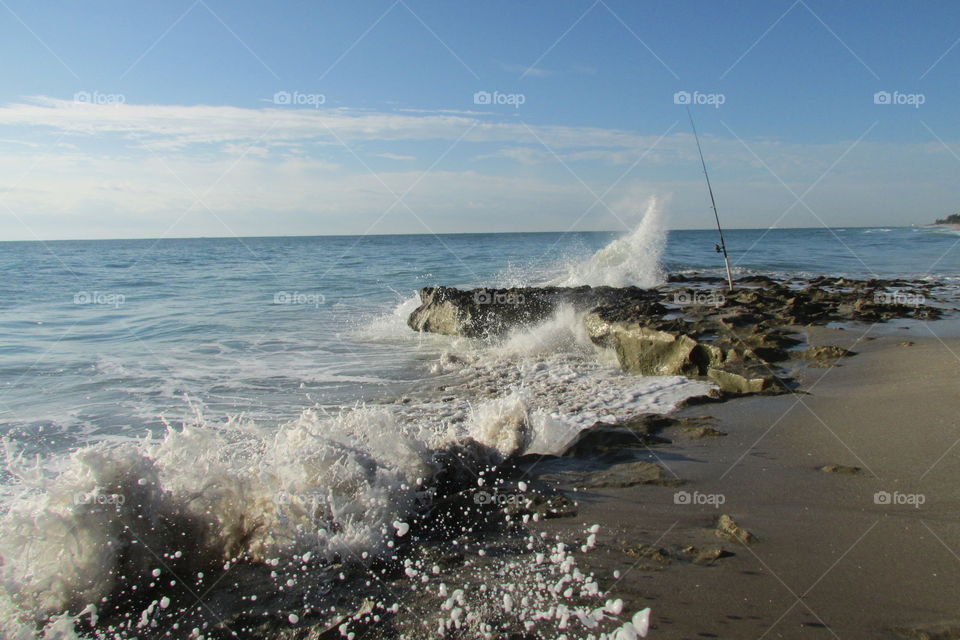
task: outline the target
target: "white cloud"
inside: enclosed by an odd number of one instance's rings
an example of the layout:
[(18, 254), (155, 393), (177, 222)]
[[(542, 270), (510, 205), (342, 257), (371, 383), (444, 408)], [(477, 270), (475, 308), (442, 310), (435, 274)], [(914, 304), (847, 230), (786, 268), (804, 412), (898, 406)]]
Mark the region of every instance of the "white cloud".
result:
[[(594, 197), (623, 179), (605, 198), (608, 203), (633, 188), (674, 194), (670, 224), (681, 227), (705, 227), (705, 191), (692, 137), (678, 125), (664, 138), (595, 127), (536, 126), (483, 113), (414, 112), (386, 113), (345, 109), (301, 109), (166, 105), (96, 105), (41, 97), (0, 107), (0, 236), (4, 239), (339, 233), (433, 232), (566, 229), (594, 204)], [(896, 144), (864, 140), (831, 168), (850, 146), (850, 141), (814, 144), (765, 140), (748, 140), (749, 149), (734, 138), (701, 136), (726, 225), (766, 227), (793, 203), (793, 198), (767, 166), (799, 195), (826, 173), (806, 199), (823, 220), (843, 225), (926, 221), (956, 207), (955, 158), (938, 143)], [(579, 229), (620, 228), (619, 223), (601, 204), (580, 222)], [(800, 204), (778, 226), (818, 225), (818, 221)], [(356, 158), (377, 157), (398, 162), (397, 168), (372, 174)], [(393, 206), (395, 195), (409, 190), (405, 204)], [(432, 166), (459, 139), (457, 147)]]
[(527, 142), (562, 147), (602, 146), (627, 148), (648, 145), (656, 139), (620, 131), (590, 127), (528, 126), (522, 123), (497, 121), (488, 116), (465, 113), (383, 113), (346, 109), (301, 109), (277, 107), (251, 108), (197, 105), (138, 105), (129, 103), (109, 105), (83, 103), (35, 95), (27, 102), (0, 105), (0, 126), (45, 128), (72, 136), (117, 135), (127, 136), (131, 142), (153, 148), (182, 149), (192, 145), (238, 143), (272, 144), (309, 141), (326, 144), (357, 141), (415, 141), (438, 140), (501, 143)]

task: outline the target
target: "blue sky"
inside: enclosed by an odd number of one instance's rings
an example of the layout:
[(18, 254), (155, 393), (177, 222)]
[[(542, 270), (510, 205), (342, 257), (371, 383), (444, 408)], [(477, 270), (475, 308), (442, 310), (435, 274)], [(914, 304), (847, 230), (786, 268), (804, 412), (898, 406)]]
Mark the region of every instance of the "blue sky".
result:
[(702, 136), (721, 214), (730, 227), (918, 224), (960, 209), (960, 132), (957, 124), (960, 5), (949, 2), (828, 2), (820, 0), (745, 2), (486, 1), (255, 2), (206, 0), (54, 2), (2, 1), (0, 5), (0, 43), (4, 61), (0, 86), (0, 236), (6, 239), (623, 229), (633, 224), (651, 194), (666, 200), (666, 219), (673, 228), (708, 228), (711, 216), (683, 104), (688, 95)]

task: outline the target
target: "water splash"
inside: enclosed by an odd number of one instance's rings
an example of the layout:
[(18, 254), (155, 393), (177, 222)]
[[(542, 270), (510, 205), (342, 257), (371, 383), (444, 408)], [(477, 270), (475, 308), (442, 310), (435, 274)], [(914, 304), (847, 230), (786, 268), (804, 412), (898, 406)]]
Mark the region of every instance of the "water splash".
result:
[(648, 288), (664, 283), (665, 275), (660, 262), (666, 243), (666, 231), (662, 218), (661, 198), (654, 196), (649, 198), (643, 218), (633, 231), (614, 240), (585, 261), (568, 267), (567, 275), (552, 283), (559, 286), (636, 286)]

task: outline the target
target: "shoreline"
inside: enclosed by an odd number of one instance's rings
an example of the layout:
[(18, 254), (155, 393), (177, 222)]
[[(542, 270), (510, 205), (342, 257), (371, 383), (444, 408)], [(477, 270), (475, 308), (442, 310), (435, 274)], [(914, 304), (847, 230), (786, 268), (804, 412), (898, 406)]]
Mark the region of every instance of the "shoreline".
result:
[[(683, 486), (640, 486), (572, 492), (580, 506), (576, 518), (544, 521), (540, 526), (551, 534), (576, 533), (586, 524), (600, 523), (598, 549), (583, 558), (584, 568), (609, 577), (619, 567), (623, 575), (606, 587), (633, 608), (652, 606), (651, 637), (674, 638), (841, 637), (845, 638), (960, 637), (960, 613), (947, 594), (955, 592), (960, 559), (949, 545), (960, 537), (955, 488), (960, 480), (956, 423), (960, 405), (955, 383), (960, 365), (960, 338), (919, 337), (892, 331), (875, 339), (856, 330), (805, 329), (812, 345), (831, 344), (851, 349), (858, 354), (829, 369), (807, 368), (798, 373), (798, 392), (774, 396), (747, 396), (716, 404), (689, 406), (675, 412), (677, 418), (711, 417), (706, 423), (728, 435), (692, 440), (669, 430), (663, 434), (673, 442), (652, 448), (650, 458), (683, 480)], [(713, 529), (719, 514), (728, 514), (758, 538), (750, 545), (718, 538)], [(731, 554), (705, 566), (683, 561), (677, 548), (719, 546)], [(722, 496), (722, 506), (677, 504), (677, 491), (700, 496)], [(945, 635), (907, 635), (907, 630), (940, 625)], [(651, 545), (638, 554), (635, 545)], [(623, 553), (633, 545), (634, 556)]]
[[(427, 288), (406, 322), (412, 329), (499, 341), (523, 326), (524, 349), (505, 358), (566, 348), (576, 361), (581, 353), (558, 341), (574, 339), (593, 365), (556, 374), (546, 359), (493, 376), (491, 365), (444, 352), (439, 361), (463, 380), (453, 391), (438, 377), (438, 412), (459, 429), (429, 440), (403, 430), (401, 399), (394, 412), (340, 416), (278, 431), (267, 445), (259, 431), (237, 433), (242, 451), (264, 451), (239, 467), (222, 462), (220, 450), (240, 452), (221, 436), (200, 460), (237, 493), (205, 493), (206, 474), (162, 475), (195, 454), (183, 434), (171, 432), (169, 448), (118, 448), (111, 453), (125, 476), (109, 480), (113, 505), (83, 501), (81, 509), (43, 511), (54, 517), (95, 515), (89, 535), (103, 539), (116, 526), (129, 527), (131, 537), (119, 562), (93, 547), (87, 554), (124, 568), (96, 613), (99, 626), (123, 624), (127, 612), (143, 606), (161, 629), (168, 624), (212, 625), (209, 638), (227, 637), (236, 628), (253, 637), (295, 639), (352, 633), (414, 638), (495, 632), (506, 637), (634, 637), (652, 621), (654, 637), (792, 637), (796, 629), (850, 637), (895, 637), (890, 628), (947, 619), (952, 575), (936, 545), (957, 538), (957, 520), (945, 509), (960, 468), (907, 507), (877, 504), (878, 490), (894, 501), (921, 491), (906, 481), (937, 453), (950, 452), (958, 403), (953, 396), (960, 332), (951, 313), (939, 282), (743, 277), (736, 292), (722, 293), (718, 277), (677, 275), (661, 288), (549, 287), (506, 290)], [(214, 587), (236, 566), (233, 582), (216, 591), (217, 612), (191, 609), (192, 590), (159, 583), (139, 537), (163, 549), (178, 544), (185, 530), (200, 543), (162, 567), (174, 575), (194, 575)], [(681, 401), (668, 386), (635, 388), (652, 374), (684, 383), (714, 381)], [(917, 439), (899, 429), (929, 419), (941, 428), (937, 439)], [(936, 339), (900, 344), (926, 328), (954, 337), (947, 352)], [(382, 425), (403, 437), (356, 448), (343, 465), (345, 447), (383, 435)], [(142, 504), (165, 516), (163, 527), (139, 526)], [(483, 401), (475, 407), (457, 404), (457, 389)], [(543, 393), (548, 403), (529, 403), (514, 390)], [(29, 544), (56, 546), (60, 539), (39, 532)], [(65, 594), (71, 615), (89, 601)], [(159, 468), (149, 479), (127, 461)], [(591, 367), (616, 369), (621, 373), (593, 378)], [(256, 508), (234, 509), (236, 494)], [(889, 458), (909, 460), (906, 469), (891, 467)], [(907, 532), (906, 543), (887, 524), (891, 522)], [(301, 545), (299, 530), (318, 537)], [(365, 520), (354, 517), (358, 496)], [(925, 447), (905, 455), (915, 440)], [(248, 484), (249, 469), (262, 480)], [(271, 539), (295, 540), (284, 548)]]

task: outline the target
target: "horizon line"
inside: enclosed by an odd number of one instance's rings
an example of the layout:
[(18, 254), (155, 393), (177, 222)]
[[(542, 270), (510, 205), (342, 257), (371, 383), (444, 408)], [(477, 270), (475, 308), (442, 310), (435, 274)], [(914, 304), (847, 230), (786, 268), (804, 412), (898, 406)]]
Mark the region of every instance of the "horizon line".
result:
[[(346, 233), (338, 234), (267, 235), (196, 236), (127, 237), (107, 238), (67, 238), (43, 239), (0, 240), (0, 244), (17, 243), (81, 242), (144, 241), (185, 240), (226, 240), (300, 238), (339, 238), (441, 236), (502, 235), (559, 234), (563, 235), (575, 233), (626, 233), (630, 231), (600, 230), (591, 230), (569, 231), (549, 230), (551, 231), (480, 231), (474, 232), (355, 234)], [(821, 229), (831, 230), (842, 229), (904, 228), (921, 227), (933, 227), (938, 225), (931, 223), (926, 224), (892, 225), (853, 225), (790, 227), (724, 227), (724, 231), (779, 231)], [(704, 231), (716, 231), (715, 227), (699, 228), (667, 229), (667, 232)]]

